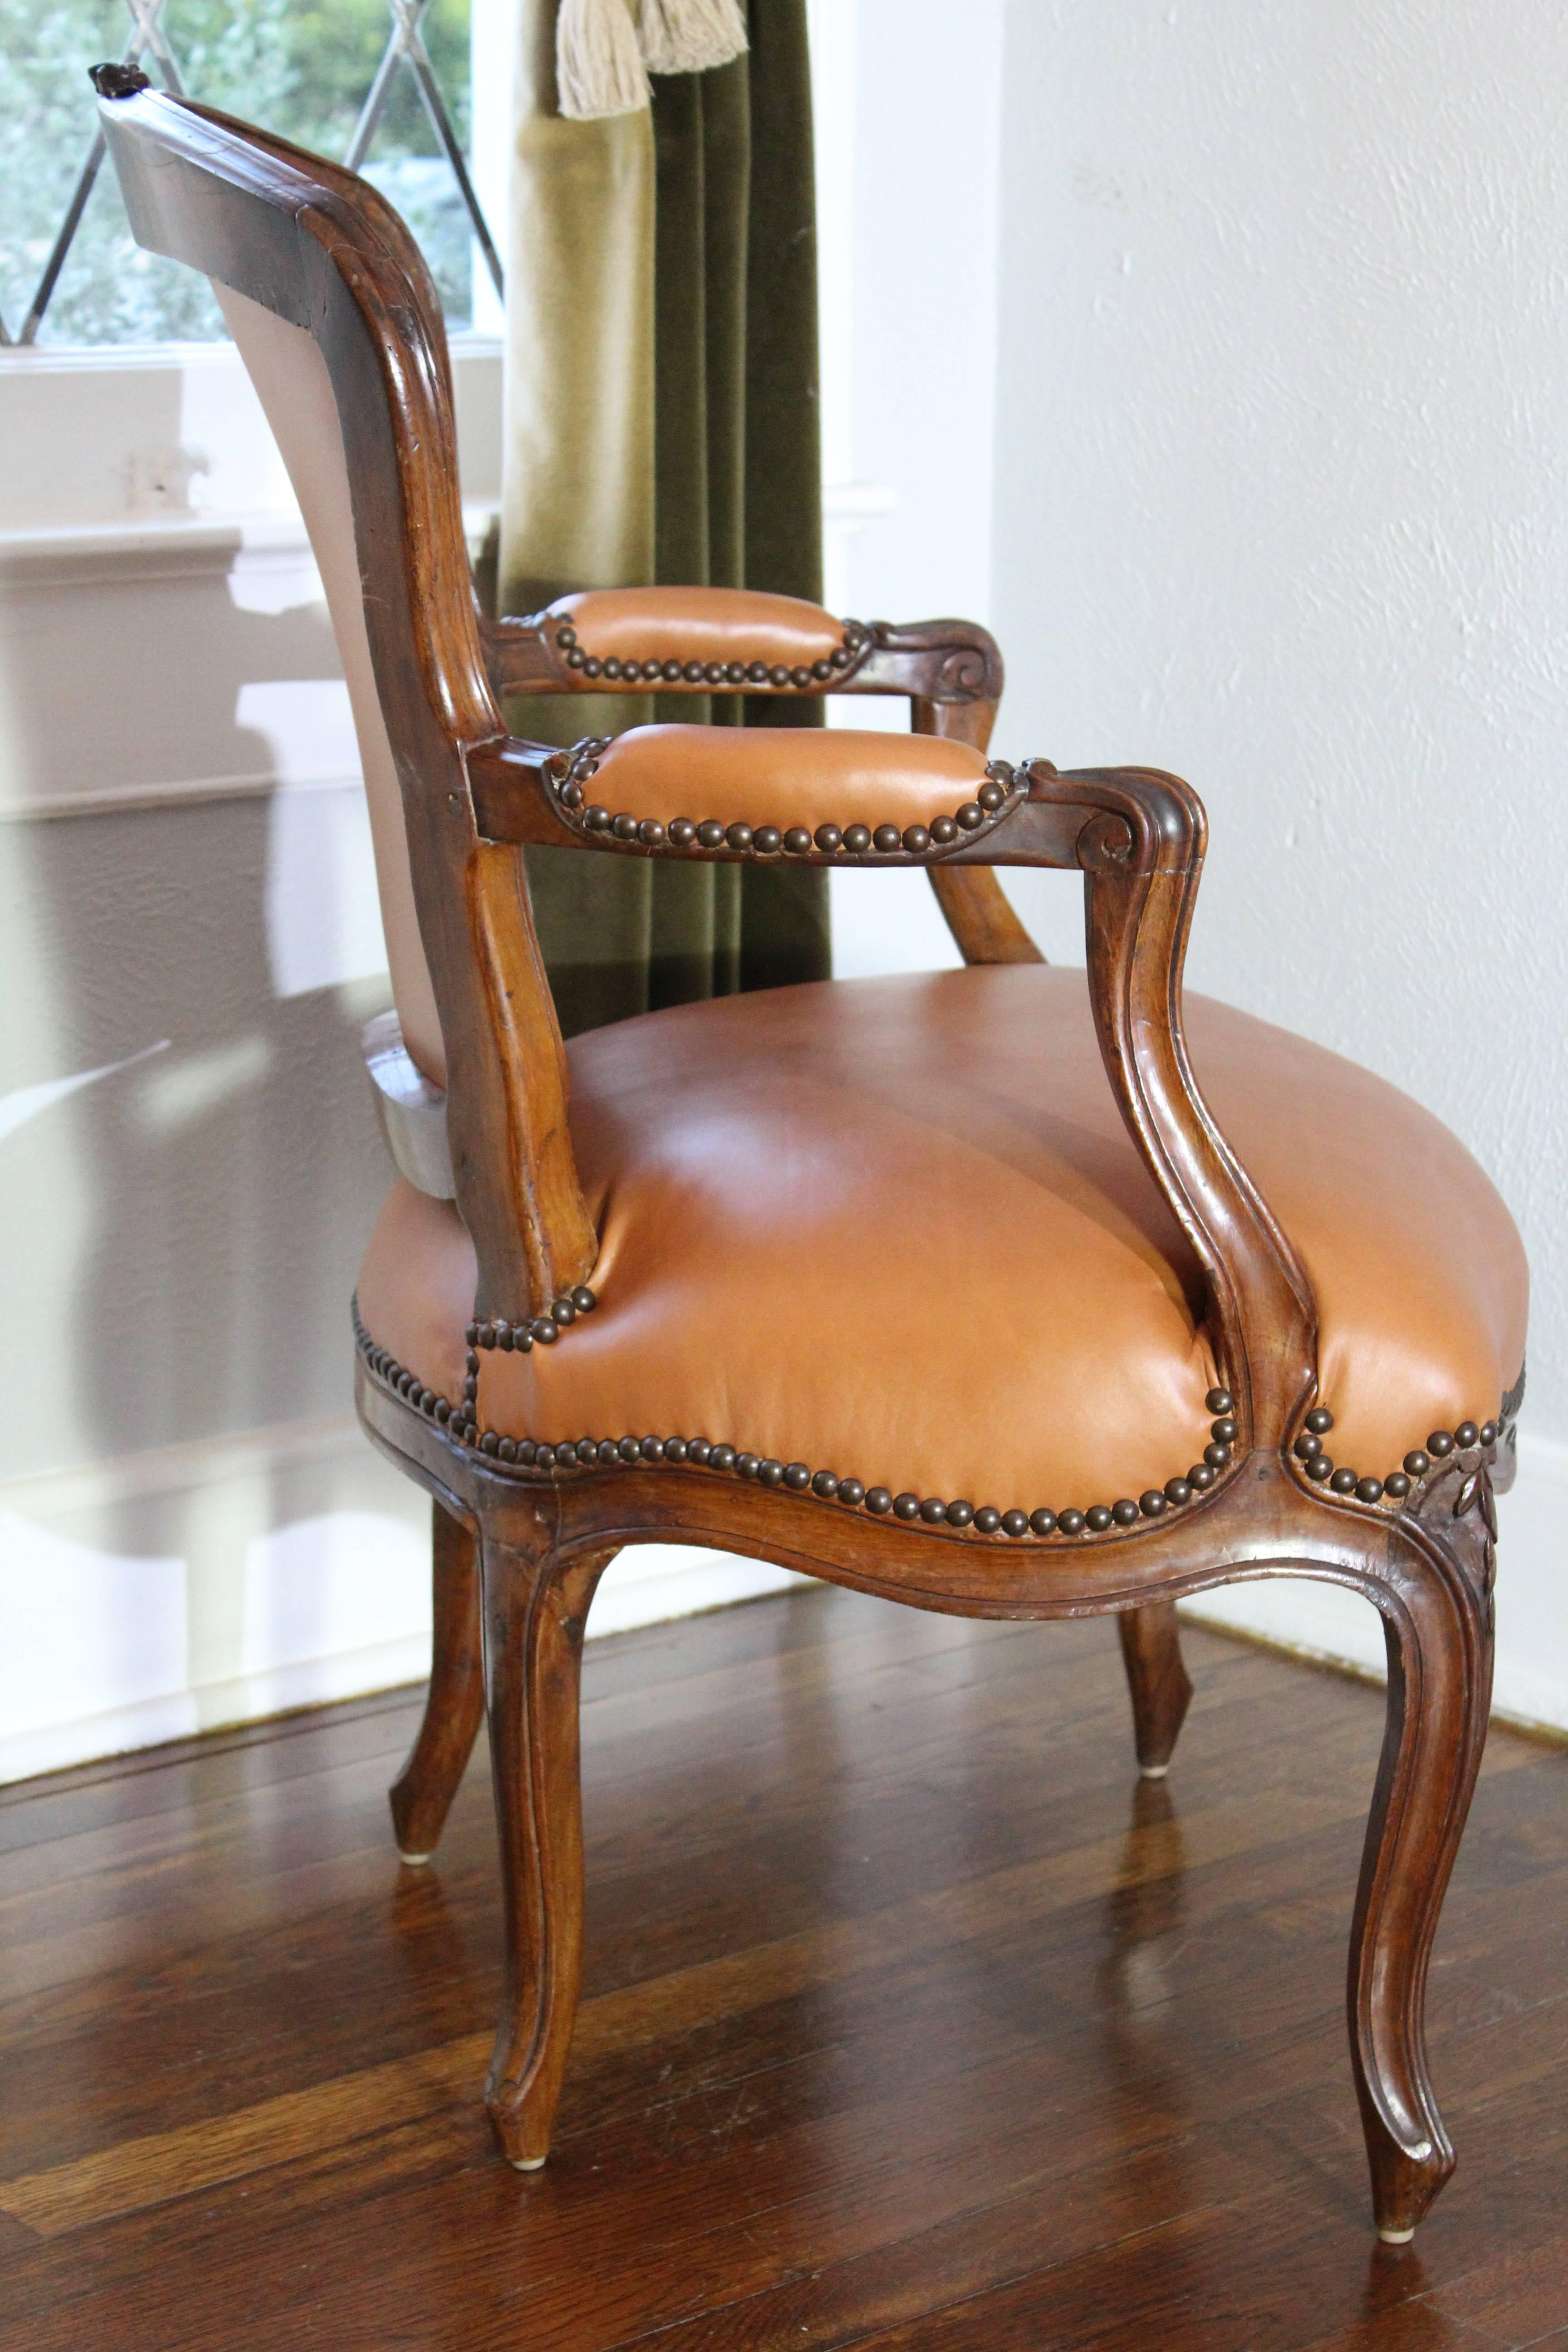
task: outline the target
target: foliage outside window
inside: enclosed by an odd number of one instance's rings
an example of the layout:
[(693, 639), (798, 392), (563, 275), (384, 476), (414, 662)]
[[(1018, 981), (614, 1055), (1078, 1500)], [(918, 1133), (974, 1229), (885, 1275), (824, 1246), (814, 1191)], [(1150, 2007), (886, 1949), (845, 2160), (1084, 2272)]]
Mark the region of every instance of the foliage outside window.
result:
[[(189, 95), (334, 158), (342, 156), (392, 28), (385, 0), (166, 0), (162, 21)], [(0, 115), (0, 313), (16, 334), (53, 245), (97, 125), (88, 67), (123, 53), (132, 22), (122, 0), (0, 0), (0, 61), (5, 101)], [(101, 170), (42, 325), (40, 344), (83, 347), (221, 339), (225, 327), (208, 288), (195, 273), (140, 250), (132, 238), (111, 167)], [(434, 273), (449, 320), (465, 324), (471, 315), (472, 236), (461, 197), (405, 68), (397, 71), (363, 170), (408, 221)], [(469, 0), (434, 0), (421, 28), (460, 142), (469, 142)]]

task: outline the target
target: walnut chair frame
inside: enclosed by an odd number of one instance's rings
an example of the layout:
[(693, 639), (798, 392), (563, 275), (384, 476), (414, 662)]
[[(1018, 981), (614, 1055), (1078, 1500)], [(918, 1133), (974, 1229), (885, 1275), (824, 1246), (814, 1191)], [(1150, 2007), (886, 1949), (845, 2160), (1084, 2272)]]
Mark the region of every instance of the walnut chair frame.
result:
[[(1428, 1957), (1482, 1751), (1490, 1689), (1496, 1486), (1510, 1469), (1517, 1388), (1485, 1423), (1436, 1433), (1395, 1472), (1334, 1470), (1324, 1449), (1314, 1293), (1291, 1243), (1206, 1108), (1184, 1042), (1181, 971), (1206, 842), (1203, 807), (1184, 782), (1143, 767), (1058, 773), (1047, 761), (994, 767), (977, 821), (910, 842), (763, 839), (762, 830), (618, 826), (585, 797), (596, 760), (509, 738), (497, 691), (616, 686), (559, 619), (479, 624), (461, 526), (445, 343), (430, 286), (396, 218), (352, 174), (110, 68), (98, 70), (102, 119), (138, 237), (310, 331), (327, 365), (343, 435), (374, 674), (398, 768), (419, 919), (446, 1042), (452, 1171), (479, 1268), (467, 1397), (437, 1401), (361, 1335), (356, 1402), (371, 1437), (436, 1499), (437, 1664), (424, 1727), (392, 1800), (400, 1845), (412, 1859), (429, 1851), (487, 1711), (500, 1839), (509, 1962), (487, 2103), (505, 2156), (524, 2169), (545, 2160), (579, 1996), (583, 1876), (577, 1717), (580, 1643), (596, 1580), (623, 1545), (669, 1538), (731, 1549), (925, 1608), (1002, 1619), (1120, 1616), (1144, 1766), (1168, 1760), (1187, 1698), (1172, 1613), (1179, 1598), (1228, 1581), (1291, 1572), (1362, 1592), (1382, 1613), (1388, 1656), (1387, 1722), (1353, 1918), (1349, 1969), (1350, 2042), (1381, 2235), (1408, 2238), (1455, 2162), (1428, 2078), (1423, 2021)], [(1184, 1482), (1017, 1530), (961, 1507), (870, 1496), (854, 1481), (681, 1438), (626, 1446), (521, 1446), (479, 1429), (472, 1401), (480, 1349), (552, 1339), (587, 1303), (597, 1244), (572, 1156), (561, 1043), (521, 873), (522, 844), (569, 845), (593, 855), (926, 867), (967, 957), (1019, 960), (1035, 954), (987, 868), (1012, 863), (1079, 874), (1085, 892), (1089, 993), (1106, 1074), (1131, 1138), (1200, 1261), (1221, 1384), (1209, 1397), (1215, 1440)], [(1002, 678), (991, 641), (962, 625), (850, 632), (834, 686), (910, 696), (919, 727), (984, 745)], [(780, 692), (821, 691), (816, 677), (766, 681)]]

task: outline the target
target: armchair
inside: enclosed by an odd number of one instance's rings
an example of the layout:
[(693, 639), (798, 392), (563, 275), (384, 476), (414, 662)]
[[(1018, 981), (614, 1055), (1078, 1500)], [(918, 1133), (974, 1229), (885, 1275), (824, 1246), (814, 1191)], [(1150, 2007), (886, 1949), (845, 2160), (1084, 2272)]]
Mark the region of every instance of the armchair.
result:
[[(1290, 1571), (1360, 1591), (1383, 1613), (1389, 1660), (1387, 1728), (1352, 1931), (1348, 2017), (1380, 2233), (1408, 2238), (1455, 2161), (1427, 2076), (1423, 2022), (1426, 1962), (1479, 1765), (1489, 1691), (1495, 1516), (1522, 1389), (1526, 1273), (1508, 1213), (1460, 1145), (1403, 1094), (1310, 1043), (1183, 992), (1182, 968), (1206, 841), (1197, 796), (1169, 774), (987, 761), (1000, 667), (984, 633), (957, 625), (861, 631), (807, 607), (669, 591), (585, 595), (481, 633), (464, 556), (442, 327), (417, 255), (384, 201), (350, 173), (105, 67), (100, 110), (139, 240), (211, 275), (279, 435), (316, 542), (360, 724), (401, 1029), (431, 1101), (444, 1093), (450, 1179), (399, 1177), (368, 1246), (355, 1303), (357, 1407), (373, 1440), (436, 1499), (437, 1642), (426, 1722), (392, 1801), (405, 1858), (426, 1857), (487, 1710), (500, 1838), (509, 1972), (486, 2099), (505, 2156), (525, 2170), (546, 2160), (579, 1991), (583, 1903), (576, 1699), (583, 1625), (604, 1567), (626, 1543), (672, 1538), (738, 1549), (924, 1607), (1000, 1618), (1120, 1617), (1145, 1768), (1167, 1764), (1185, 1702), (1172, 1604), (1223, 1581)], [(972, 961), (956, 973), (788, 989), (658, 1013), (562, 1044), (534, 938), (518, 845), (531, 841), (599, 856), (925, 867)], [(701, 682), (812, 692), (827, 684), (912, 698), (911, 736), (652, 727), (561, 751), (506, 736), (497, 688), (694, 686)], [(1079, 875), (1086, 895), (1087, 973), (1039, 965), (990, 871), (1010, 862)]]

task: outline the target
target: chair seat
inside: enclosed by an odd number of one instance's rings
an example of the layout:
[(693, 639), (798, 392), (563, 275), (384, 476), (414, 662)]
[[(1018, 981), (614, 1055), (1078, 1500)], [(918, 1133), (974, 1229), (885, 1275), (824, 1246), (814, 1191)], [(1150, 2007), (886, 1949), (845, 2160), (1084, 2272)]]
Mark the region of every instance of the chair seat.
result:
[[(1209, 1441), (1215, 1365), (1195, 1258), (1127, 1137), (1104, 1073), (1080, 971), (1016, 965), (787, 989), (667, 1010), (579, 1037), (570, 1045), (573, 1141), (603, 1248), (591, 1281), (598, 1303), (547, 1347), (480, 1354), (479, 1429), (542, 1443), (681, 1434), (899, 1491), (1031, 1512), (1115, 1503), (1186, 1474)], [(1527, 1296), (1525, 1260), (1507, 1211), (1479, 1166), (1438, 1121), (1394, 1087), (1325, 1050), (1210, 1001), (1187, 998), (1190, 1056), (1209, 1106), (1300, 1253), (1320, 1305), (1322, 1397), (1334, 1412), (1333, 1458), (1383, 1478), (1433, 1430), (1491, 1419), (1522, 1367)], [(362, 1271), (358, 1307), (370, 1339), (442, 1398), (461, 1397), (476, 1261), (456, 1209), (398, 1183), (383, 1211)]]

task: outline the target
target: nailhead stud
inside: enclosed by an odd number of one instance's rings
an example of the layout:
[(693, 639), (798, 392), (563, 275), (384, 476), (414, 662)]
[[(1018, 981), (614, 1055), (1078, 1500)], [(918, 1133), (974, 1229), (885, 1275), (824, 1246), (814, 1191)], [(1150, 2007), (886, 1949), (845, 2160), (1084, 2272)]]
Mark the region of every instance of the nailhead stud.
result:
[(1231, 1448), (1226, 1444), (1215, 1441), (1205, 1448), (1205, 1462), (1215, 1470), (1224, 1469), (1231, 1460)]
[(1482, 1424), (1479, 1433), (1479, 1441), (1482, 1445), (1491, 1445), (1498, 1436), (1498, 1424), (1491, 1420)]
[(990, 1535), (998, 1531), (1002, 1524), (1002, 1514), (994, 1506), (983, 1506), (973, 1514), (973, 1524), (977, 1532), (984, 1535)]
[(768, 671), (767, 665), (760, 661), (754, 661), (747, 665), (745, 676), (752, 684), (765, 685), (768, 681)]
[(1163, 1491), (1168, 1502), (1172, 1505), (1179, 1507), (1190, 1501), (1193, 1490), (1188, 1481), (1178, 1476), (1166, 1482)]
[(802, 1462), (795, 1461), (784, 1465), (783, 1483), (792, 1491), (800, 1492), (810, 1488), (814, 1485), (813, 1476), (808, 1465)]
[(735, 1475), (747, 1479), (755, 1477), (761, 1467), (761, 1458), (748, 1452), (742, 1452), (736, 1455), (733, 1466)]
[(738, 821), (730, 824), (726, 830), (725, 838), (729, 845), (737, 851), (744, 851), (752, 846), (753, 839), (752, 829), (742, 822)]
[(1216, 1474), (1215, 1468), (1206, 1462), (1191, 1465), (1187, 1474), (1188, 1483), (1198, 1491), (1205, 1491), (1214, 1485)]
[(1430, 1458), (1425, 1451), (1415, 1449), (1404, 1457), (1403, 1468), (1414, 1477), (1424, 1476), (1431, 1467)]
[(1003, 1530), (1011, 1538), (1021, 1538), (1029, 1531), (1029, 1519), (1027, 1515), (1020, 1509), (1015, 1507), (1003, 1512), (1001, 1523)]
[(1402, 1499), (1411, 1491), (1412, 1479), (1400, 1471), (1390, 1475), (1384, 1484), (1384, 1490), (1388, 1496), (1397, 1500)]
[(775, 853), (781, 848), (784, 837), (780, 829), (771, 824), (757, 829), (753, 837), (753, 846), (760, 854), (770, 855)]
[(1212, 1433), (1215, 1440), (1227, 1444), (1235, 1443), (1238, 1433), (1237, 1424), (1234, 1418), (1226, 1416), (1215, 1420), (1212, 1427)]
[[(1110, 1516), (1115, 1524), (1125, 1527), (1135, 1523), (1141, 1515), (1139, 1504), (1131, 1498), (1120, 1498), (1110, 1508)], [(1164, 1501), (1163, 1496), (1160, 1499), (1162, 1508)]]
[(709, 849), (716, 848), (723, 844), (725, 837), (725, 828), (720, 822), (714, 819), (700, 821), (697, 827), (697, 837), (701, 845)]
[(930, 830), (931, 839), (940, 845), (946, 845), (957, 837), (959, 829), (953, 817), (943, 814), (933, 818)]
[(994, 813), (1002, 807), (1006, 798), (1005, 788), (998, 782), (989, 781), (978, 790), (975, 797), (983, 810), (988, 813)]
[(832, 854), (839, 849), (843, 837), (839, 828), (830, 824), (823, 824), (816, 828), (814, 837), (816, 848), (825, 854)]
[(1152, 1518), (1163, 1517), (1169, 1507), (1169, 1498), (1163, 1490), (1152, 1488), (1144, 1492), (1139, 1498), (1139, 1509), (1143, 1516)]
[(1058, 1526), (1064, 1534), (1076, 1535), (1082, 1532), (1086, 1525), (1086, 1514), (1076, 1508), (1070, 1508), (1060, 1513), (1058, 1518)]
[(639, 1449), (641, 1458), (649, 1462), (655, 1462), (663, 1458), (665, 1451), (663, 1441), (657, 1436), (649, 1435), (642, 1440)]
[(784, 834), (784, 846), (789, 854), (798, 856), (806, 854), (812, 846), (812, 837), (808, 829), (802, 826), (793, 826)]
[(1384, 1491), (1384, 1482), (1373, 1475), (1359, 1479), (1355, 1487), (1355, 1492), (1359, 1499), (1367, 1504), (1373, 1504), (1381, 1500)]
[(869, 828), (864, 824), (857, 823), (845, 829), (842, 839), (843, 848), (856, 856), (862, 856), (870, 848), (872, 837)]
[(877, 850), (888, 855), (900, 848), (902, 837), (898, 827), (890, 824), (883, 824), (875, 829), (872, 838)]
[(689, 1450), (687, 1440), (678, 1435), (665, 1440), (665, 1457), (667, 1461), (679, 1465), (687, 1461)]
[(591, 804), (584, 811), (583, 819), (585, 829), (597, 832), (608, 831), (612, 824), (611, 813), (600, 804)]
[(768, 673), (769, 682), (775, 688), (783, 688), (790, 684), (790, 670), (783, 664), (773, 666)]
[(1314, 1456), (1304, 1465), (1307, 1476), (1316, 1482), (1321, 1482), (1330, 1479), (1333, 1471), (1332, 1460), (1325, 1454), (1319, 1454)]
[(904, 849), (910, 855), (921, 855), (931, 846), (931, 834), (924, 825), (913, 824), (905, 829), (901, 837)]
[(812, 671), (809, 666), (796, 666), (791, 671), (791, 682), (797, 689), (806, 688), (812, 681)]
[(862, 1482), (854, 1478), (838, 1480), (837, 1489), (837, 1500), (852, 1509), (869, 1500)]
[(1228, 1414), (1234, 1411), (1234, 1398), (1229, 1391), (1222, 1387), (1216, 1387), (1210, 1390), (1205, 1396), (1205, 1408), (1212, 1414)]
[(767, 1487), (774, 1489), (784, 1486), (784, 1465), (772, 1457), (760, 1460), (757, 1468), (758, 1483)]
[(709, 1465), (718, 1471), (731, 1471), (737, 1461), (736, 1450), (726, 1443), (714, 1445), (709, 1457)]
[(544, 1470), (552, 1470), (555, 1465), (555, 1452), (552, 1446), (546, 1444), (538, 1445), (535, 1456), (535, 1465)]
[(1436, 1431), (1428, 1435), (1426, 1449), (1435, 1458), (1445, 1458), (1455, 1450), (1455, 1438), (1447, 1431)]
[(881, 1486), (876, 1486), (869, 1489), (865, 1496), (865, 1507), (875, 1516), (884, 1516), (892, 1509), (894, 1498), (889, 1489)]
[(648, 818), (641, 821), (637, 829), (639, 840), (647, 846), (657, 846), (661, 845), (665, 838), (665, 827), (658, 820)]
[(688, 1442), (688, 1459), (700, 1466), (708, 1466), (714, 1450), (710, 1443), (701, 1436)]
[(973, 1507), (967, 1500), (958, 1499), (947, 1503), (945, 1510), (945, 1517), (948, 1525), (961, 1528), (973, 1523), (976, 1516)]
[(1094, 1505), (1084, 1515), (1089, 1528), (1095, 1532), (1102, 1532), (1111, 1525), (1113, 1517), (1110, 1507), (1103, 1505)]
[(921, 1516), (921, 1499), (911, 1492), (904, 1491), (893, 1499), (892, 1508), (895, 1516), (904, 1522), (912, 1521)]
[(629, 841), (637, 839), (638, 831), (638, 820), (631, 814), (622, 812), (615, 815), (611, 828), (616, 839)]
[(836, 1475), (828, 1471), (823, 1470), (815, 1474), (810, 1482), (813, 1492), (824, 1499), (831, 1499), (838, 1493), (839, 1482)]
[(1479, 1430), (1475, 1423), (1468, 1421), (1459, 1424), (1454, 1433), (1457, 1446), (1462, 1449), (1468, 1449), (1479, 1443)]
[(571, 1300), (579, 1314), (586, 1314), (595, 1310), (597, 1304), (596, 1297), (593, 1290), (585, 1286), (576, 1286), (570, 1294)]
[(1296, 1457), (1305, 1464), (1323, 1451), (1321, 1439), (1314, 1433), (1304, 1432), (1294, 1441), (1292, 1451)]
[(1342, 1495), (1348, 1495), (1354, 1492), (1358, 1484), (1357, 1475), (1353, 1469), (1344, 1467), (1334, 1471), (1330, 1481), (1332, 1490)]
[(975, 802), (962, 804), (955, 814), (957, 824), (967, 831), (973, 831), (984, 824), (984, 812)]
[(824, 658), (819, 658), (811, 665), (811, 675), (814, 679), (820, 681), (826, 680), (831, 677), (833, 666), (830, 660)]
[(927, 1523), (934, 1525), (944, 1521), (946, 1514), (946, 1503), (942, 1498), (925, 1497), (919, 1505), (920, 1517)]
[(552, 1301), (549, 1317), (557, 1327), (570, 1326), (576, 1318), (576, 1309), (574, 1304), (569, 1295), (563, 1295)]
[(1327, 1433), (1334, 1425), (1333, 1415), (1328, 1409), (1321, 1406), (1310, 1410), (1305, 1418), (1305, 1426), (1308, 1431), (1319, 1434)]

